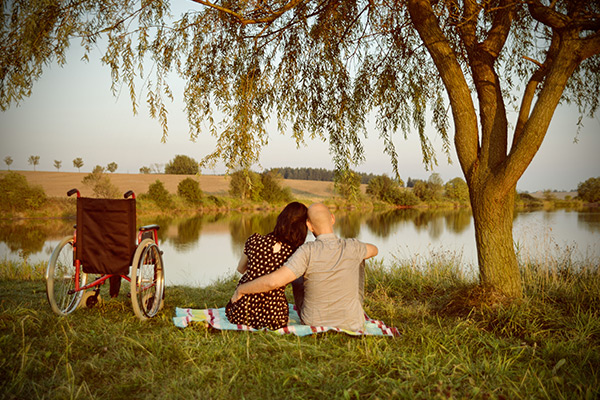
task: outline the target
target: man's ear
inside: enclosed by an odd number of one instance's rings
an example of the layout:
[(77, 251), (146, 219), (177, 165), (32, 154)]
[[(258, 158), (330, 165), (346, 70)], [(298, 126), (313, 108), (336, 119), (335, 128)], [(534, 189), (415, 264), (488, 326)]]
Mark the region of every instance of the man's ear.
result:
[(333, 226), (335, 223), (335, 216), (332, 212), (331, 215), (332, 221), (331, 225)]
[(306, 224), (310, 232), (312, 232), (314, 235), (314, 230), (313, 226), (308, 218), (306, 221)]

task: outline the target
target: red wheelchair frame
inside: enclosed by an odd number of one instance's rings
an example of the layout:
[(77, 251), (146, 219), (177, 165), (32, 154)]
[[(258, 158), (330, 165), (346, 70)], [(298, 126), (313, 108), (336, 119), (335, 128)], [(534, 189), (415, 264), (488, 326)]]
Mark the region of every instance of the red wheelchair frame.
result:
[[(109, 279), (111, 296), (117, 296), (122, 278), (130, 283), (132, 306), (135, 315), (144, 320), (155, 316), (164, 304), (164, 266), (161, 252), (158, 246), (158, 225), (141, 226), (135, 234), (135, 195), (132, 190), (125, 193), (124, 200), (92, 199), (82, 197), (77, 189), (72, 189), (66, 195), (77, 194), (77, 222), (73, 235), (63, 238), (52, 253), (46, 273), (46, 290), (48, 300), (53, 311), (60, 315), (70, 314), (82, 304), (90, 308), (99, 301), (100, 287)], [(100, 275), (92, 282), (87, 284), (87, 276), (93, 274)], [(84, 241), (77, 232), (86, 232)], [(126, 273), (131, 267), (131, 278)]]

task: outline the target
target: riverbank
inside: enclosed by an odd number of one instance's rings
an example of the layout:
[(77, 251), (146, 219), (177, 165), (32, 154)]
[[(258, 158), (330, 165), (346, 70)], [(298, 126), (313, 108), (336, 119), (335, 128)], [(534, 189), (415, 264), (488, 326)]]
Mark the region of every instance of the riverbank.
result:
[(199, 324), (180, 330), (173, 325), (174, 307), (223, 307), (236, 286), (234, 276), (204, 288), (168, 287), (164, 308), (155, 319), (141, 323), (134, 315), (124, 289), (119, 297), (91, 309), (80, 309), (65, 318), (54, 315), (46, 302), (42, 265), (0, 262), (0, 356), (0, 398), (56, 398), (103, 399), (139, 397), (168, 398), (418, 398), (531, 399), (564, 398), (576, 399), (597, 398), (600, 394), (600, 277), (597, 261), (591, 261), (581, 269), (564, 270), (561, 259), (542, 265), (521, 264), (526, 300), (506, 306), (499, 298), (481, 292), (454, 264), (434, 259), (422, 266), (368, 264), (365, 309), (369, 315), (401, 330), (399, 338), (353, 337), (338, 333), (325, 333), (307, 337), (279, 336), (269, 332), (248, 333), (216, 331)]
[[(201, 213), (239, 211), (247, 212), (277, 210), (281, 209), (285, 204), (272, 204), (265, 201), (255, 202), (231, 197), (228, 193), (230, 176), (221, 175), (118, 174), (106, 174), (120, 194), (132, 189), (137, 195), (137, 215), (142, 218), (165, 216), (189, 217)], [(86, 186), (82, 182), (87, 173), (67, 173), (43, 171), (12, 171), (24, 176), (31, 187), (40, 187), (48, 197), (41, 207), (30, 207), (20, 211), (4, 212), (0, 218), (7, 219), (54, 218), (73, 218), (75, 214), (75, 199), (66, 197), (66, 192), (72, 188), (78, 188), (83, 196), (94, 196), (90, 187)], [(306, 204), (314, 202), (323, 202), (333, 209), (350, 209), (377, 210), (399, 208), (449, 208), (470, 207), (467, 203), (456, 202), (445, 198), (434, 202), (420, 202), (410, 206), (396, 206), (372, 199), (365, 193), (366, 185), (361, 185), (362, 199), (350, 202), (335, 194), (333, 182), (282, 179), (281, 185), (290, 190), (293, 198)], [(567, 208), (578, 209), (588, 206), (579, 200), (574, 199), (575, 192), (541, 193), (520, 194), (516, 203), (516, 209), (539, 209)], [(178, 183), (187, 178), (191, 178), (198, 182), (203, 193), (201, 201), (196, 204), (191, 204), (176, 194)], [(158, 180), (159, 179), (171, 197), (170, 206), (159, 205), (145, 195), (148, 191), (149, 186)], [(8, 172), (0, 170), (0, 177)]]

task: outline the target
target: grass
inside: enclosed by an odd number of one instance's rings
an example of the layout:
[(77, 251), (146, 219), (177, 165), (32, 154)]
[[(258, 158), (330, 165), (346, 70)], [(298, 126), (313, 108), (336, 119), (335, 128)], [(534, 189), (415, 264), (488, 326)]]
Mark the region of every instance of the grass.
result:
[(506, 304), (493, 294), (482, 291), (453, 259), (435, 255), (424, 262), (396, 261), (391, 265), (368, 264), (365, 309), (368, 314), (400, 329), (400, 338), (354, 337), (332, 332), (307, 337), (279, 336), (272, 333), (219, 332), (198, 323), (182, 330), (173, 326), (174, 307), (224, 307), (236, 284), (234, 276), (204, 288), (168, 287), (164, 311), (151, 321), (141, 322), (133, 315), (125, 283), (120, 296), (91, 309), (80, 309), (66, 317), (55, 316), (47, 305), (43, 277), (44, 266), (0, 261), (0, 398), (114, 399), (127, 398), (254, 398), (269, 399), (376, 398), (439, 399), (462, 398), (487, 399), (594, 399), (600, 397), (600, 270), (597, 261), (586, 261), (565, 272), (565, 256), (541, 262), (521, 260), (526, 297), (520, 302)]

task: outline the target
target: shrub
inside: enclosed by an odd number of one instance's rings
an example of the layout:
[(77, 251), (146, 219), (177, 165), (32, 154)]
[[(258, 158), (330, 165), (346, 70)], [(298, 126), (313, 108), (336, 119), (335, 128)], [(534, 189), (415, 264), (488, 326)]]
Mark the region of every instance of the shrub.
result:
[(47, 197), (42, 187), (38, 185), (29, 185), (26, 178), (22, 175), (14, 172), (9, 172), (0, 179), (0, 209), (4, 211), (21, 211), (29, 209), (38, 209), (45, 203)]
[(193, 204), (201, 204), (203, 194), (200, 188), (199, 182), (191, 178), (186, 178), (179, 182), (177, 189), (177, 194), (185, 199), (188, 203)]
[(160, 207), (165, 208), (172, 208), (172, 203), (171, 198), (169, 193), (164, 186), (164, 185), (160, 180), (156, 180), (155, 182), (149, 185), (148, 193), (148, 197), (153, 201)]
[(543, 206), (543, 201), (540, 199), (536, 198), (531, 195), (527, 193), (518, 193), (520, 194), (516, 194), (516, 200), (517, 204), (519, 204), (525, 207), (539, 207)]
[(96, 166), (93, 170), (93, 172), (85, 176), (82, 181), (83, 184), (91, 188), (93, 192), (95, 197), (102, 198), (116, 198), (120, 196), (119, 189), (113, 184), (108, 176), (104, 174), (104, 168), (100, 166)]
[(398, 195), (398, 191), (400, 190), (400, 186), (398, 182), (392, 179), (385, 175), (381, 175), (373, 178), (369, 181), (367, 186), (366, 193), (375, 199), (378, 200), (390, 203), (394, 203), (395, 199)]
[(411, 206), (415, 205), (419, 203), (419, 199), (411, 190), (405, 189), (400, 189), (395, 191), (391, 202), (396, 205), (407, 206)]
[(190, 157), (183, 155), (176, 155), (165, 167), (165, 174), (191, 175), (199, 173), (199, 163), (194, 159)]
[(290, 202), (292, 199), (291, 191), (289, 187), (282, 187), (281, 183), (282, 179), (281, 175), (275, 171), (271, 170), (261, 174), (261, 178), (262, 188), (260, 192), (260, 197), (264, 200), (270, 203), (286, 202)]

